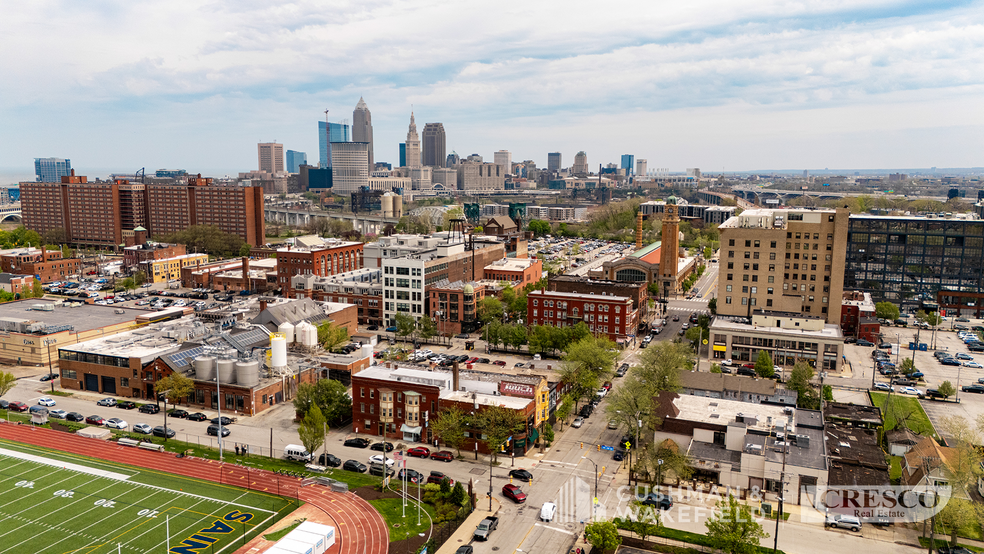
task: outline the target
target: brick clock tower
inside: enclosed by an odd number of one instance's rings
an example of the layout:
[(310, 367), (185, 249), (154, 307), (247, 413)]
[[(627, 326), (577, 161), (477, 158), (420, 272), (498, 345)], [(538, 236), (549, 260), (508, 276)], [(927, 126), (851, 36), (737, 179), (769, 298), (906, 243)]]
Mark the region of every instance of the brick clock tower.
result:
[(679, 241), (679, 226), (680, 220), (675, 197), (671, 196), (667, 199), (664, 216), (662, 222), (662, 239), (660, 251), (659, 280), (661, 297), (666, 298), (679, 292), (679, 284), (677, 280), (678, 273)]

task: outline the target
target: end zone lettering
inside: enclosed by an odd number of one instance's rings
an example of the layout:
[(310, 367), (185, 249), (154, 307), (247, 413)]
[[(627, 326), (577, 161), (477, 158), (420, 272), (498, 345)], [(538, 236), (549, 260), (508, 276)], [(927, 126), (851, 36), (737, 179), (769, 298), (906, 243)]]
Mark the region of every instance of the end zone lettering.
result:
[(218, 538), (204, 535), (205, 533), (214, 534), (227, 534), (233, 532), (233, 527), (225, 522), (238, 522), (244, 524), (254, 518), (253, 514), (235, 510), (228, 513), (220, 519), (215, 519), (209, 527), (201, 529), (191, 536), (183, 540), (179, 546), (172, 547), (169, 551), (174, 554), (199, 554), (200, 550), (208, 548), (219, 539)]

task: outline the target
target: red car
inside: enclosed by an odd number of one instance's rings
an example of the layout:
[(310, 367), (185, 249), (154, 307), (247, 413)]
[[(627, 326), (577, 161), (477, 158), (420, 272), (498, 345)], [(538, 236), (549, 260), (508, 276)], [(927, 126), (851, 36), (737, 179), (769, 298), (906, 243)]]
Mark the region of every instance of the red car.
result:
[(449, 451), (439, 451), (430, 455), (430, 458), (436, 460), (447, 462), (451, 462), (454, 458), (453, 454)]
[(428, 458), (430, 455), (430, 450), (425, 447), (416, 447), (408, 450), (406, 455), (410, 456), (424, 458)]
[(28, 406), (25, 403), (17, 401), (13, 401), (9, 403), (8, 408), (9, 410), (14, 411), (23, 412), (28, 410)]
[(747, 364), (743, 364), (742, 367), (750, 369), (755, 369), (755, 364), (751, 363), (745, 363)]
[(517, 503), (524, 503), (527, 497), (525, 493), (521, 490), (519, 486), (511, 484), (508, 484), (503, 486), (502, 492), (505, 497), (510, 499)]
[(465, 362), (468, 364), (473, 364), (478, 362), (479, 358), (477, 357), (472, 357)]
[(506, 364), (506, 362), (499, 360), (493, 362), (494, 365), (503, 366), (503, 368)]
[(97, 415), (88, 416), (85, 420), (86, 424), (99, 425), (103, 425), (107, 422), (105, 419)]

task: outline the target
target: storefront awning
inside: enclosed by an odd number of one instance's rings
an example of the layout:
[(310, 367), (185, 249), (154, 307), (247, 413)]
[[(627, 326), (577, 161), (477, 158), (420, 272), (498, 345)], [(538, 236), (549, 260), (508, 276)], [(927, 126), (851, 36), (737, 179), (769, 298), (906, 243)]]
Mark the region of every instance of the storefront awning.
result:
[(422, 428), (419, 426), (413, 427), (403, 424), (401, 427), (401, 432), (406, 433), (416, 434), (420, 434)]

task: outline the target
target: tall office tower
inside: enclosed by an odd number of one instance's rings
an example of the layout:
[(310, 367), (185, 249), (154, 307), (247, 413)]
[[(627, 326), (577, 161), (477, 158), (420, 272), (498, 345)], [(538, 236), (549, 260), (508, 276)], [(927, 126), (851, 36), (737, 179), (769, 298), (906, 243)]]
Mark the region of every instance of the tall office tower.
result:
[(348, 193), (360, 191), (361, 187), (369, 185), (369, 174), (367, 161), (368, 155), (368, 144), (361, 142), (331, 143), (331, 150), (332, 160), (331, 165), (332, 171), (333, 193)]
[[(846, 208), (828, 209), (795, 208), (781, 209), (758, 208), (745, 211), (720, 225), (720, 272), (718, 284), (718, 315), (749, 317), (756, 310), (788, 312), (818, 317), (832, 324), (839, 323), (841, 316), (840, 304), (844, 288), (848, 235), (869, 237), (851, 226), (850, 210)], [(866, 243), (855, 246), (867, 256), (871, 256), (875, 245)], [(867, 275), (885, 276), (883, 264)], [(877, 258), (864, 258), (866, 263)], [(663, 248), (667, 245), (664, 233)], [(912, 267), (907, 262), (901, 267)]]
[(307, 165), (307, 160), (306, 153), (292, 150), (286, 150), (286, 165), (288, 173), (299, 173), (299, 169), (300, 165)]
[(631, 174), (634, 169), (634, 164), (635, 156), (630, 154), (622, 154), (621, 157), (621, 163), (620, 168), (626, 171), (626, 175)]
[(648, 170), (647, 165), (647, 159), (636, 159), (636, 176), (645, 176)]
[(467, 156), (466, 161), (479, 163), (483, 163), (484, 162), (483, 157), (479, 155), (475, 152), (474, 154)]
[(422, 133), (422, 165), (434, 167), (444, 167), (446, 162), (446, 137), (444, 128), (442, 123), (426, 123)]
[(352, 130), (352, 142), (362, 142), (368, 144), (368, 166), (371, 173), (374, 168), (373, 133), (372, 128), (371, 113), (361, 96), (360, 99), (353, 113)]
[(351, 128), (349, 125), (341, 123), (332, 123), (328, 124), (328, 130), (326, 131), (326, 121), (318, 121), (319, 139), (319, 164), (321, 168), (325, 168), (329, 167), (329, 144), (339, 142), (348, 142), (352, 141)]
[(589, 171), (586, 153), (584, 151), (580, 151), (575, 155), (574, 162), (572, 168), (572, 172), (576, 175), (587, 175)]
[(53, 158), (35, 158), (36, 182), (49, 182), (60, 183), (62, 176), (67, 176), (71, 175), (71, 163), (70, 159)]
[(558, 152), (553, 153), (548, 153), (548, 163), (547, 167), (548, 171), (560, 172), (562, 161), (562, 155)]
[(461, 158), (456, 152), (452, 151), (451, 153), (447, 155), (446, 162), (446, 167), (453, 167), (461, 162)]
[(406, 142), (406, 163), (405, 167), (411, 168), (421, 168), (421, 153), (420, 142), (416, 126), (413, 112), (412, 111)]
[(399, 143), (399, 167), (406, 167), (406, 143)]
[(258, 143), (258, 170), (272, 174), (284, 172), (284, 152), (282, 144), (274, 143)]
[(504, 150), (500, 150), (494, 153), (494, 163), (500, 166), (503, 175), (510, 174), (512, 171), (511, 152)]

